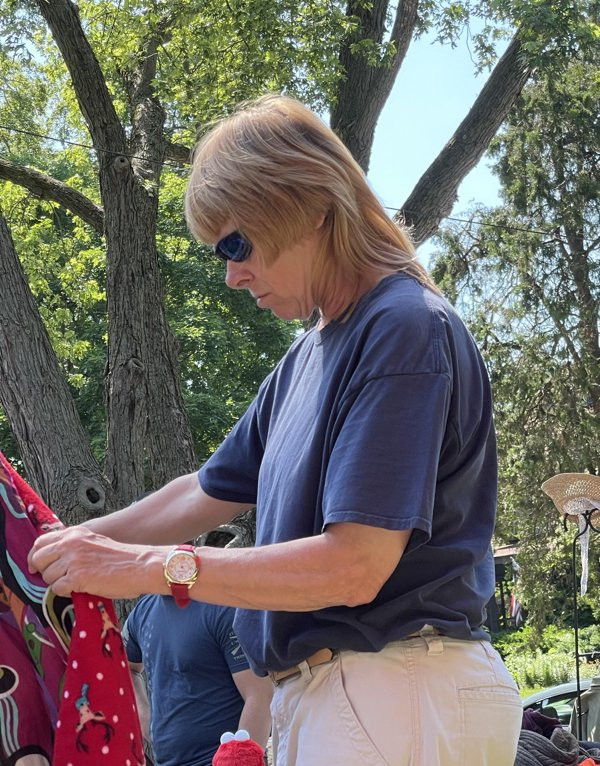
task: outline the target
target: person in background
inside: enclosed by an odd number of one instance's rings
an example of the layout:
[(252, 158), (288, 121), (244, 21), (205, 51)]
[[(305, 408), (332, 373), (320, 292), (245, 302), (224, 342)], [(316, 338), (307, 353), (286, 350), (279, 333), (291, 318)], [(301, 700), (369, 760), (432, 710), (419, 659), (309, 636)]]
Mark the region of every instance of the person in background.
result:
[(223, 732), (244, 729), (265, 750), (272, 725), (269, 708), (272, 694), (272, 685), (269, 679), (256, 676), (252, 671), (232, 627), (235, 609), (193, 601), (184, 609), (180, 609), (171, 596), (148, 595), (139, 600), (125, 622), (123, 633), (129, 665), (132, 673), (144, 737), (151, 742), (156, 766), (210, 766)]
[[(194, 235), (209, 244), (225, 264), (228, 287), (248, 291), (258, 306), (285, 320), (313, 320), (261, 386), (254, 402), (199, 472), (178, 478), (133, 506), (62, 532), (50, 532), (37, 541), (29, 562), (58, 593), (91, 589), (111, 597), (154, 593), (237, 607), (234, 628), (254, 670), (273, 679), (273, 744), (276, 766), (422, 766), (452, 766), (472, 762), (484, 766), (513, 766), (522, 715), (519, 692), (484, 630), (485, 606), (495, 590), (491, 540), (495, 522), (497, 463), (490, 387), (484, 364), (469, 332), (418, 261), (408, 233), (389, 218), (354, 159), (330, 128), (301, 104), (285, 96), (269, 95), (245, 104), (206, 133), (195, 150), (186, 199), (187, 221)], [(256, 504), (257, 545), (250, 549), (181, 548), (178, 543), (225, 522)]]

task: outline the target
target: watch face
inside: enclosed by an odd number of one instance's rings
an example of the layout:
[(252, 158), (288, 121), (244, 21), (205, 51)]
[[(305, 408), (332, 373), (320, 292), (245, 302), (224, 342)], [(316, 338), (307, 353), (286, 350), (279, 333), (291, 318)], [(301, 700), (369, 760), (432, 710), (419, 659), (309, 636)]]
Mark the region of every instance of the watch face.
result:
[(166, 569), (169, 576), (174, 582), (186, 582), (193, 578), (197, 570), (196, 562), (192, 553), (180, 551), (175, 551), (169, 558)]

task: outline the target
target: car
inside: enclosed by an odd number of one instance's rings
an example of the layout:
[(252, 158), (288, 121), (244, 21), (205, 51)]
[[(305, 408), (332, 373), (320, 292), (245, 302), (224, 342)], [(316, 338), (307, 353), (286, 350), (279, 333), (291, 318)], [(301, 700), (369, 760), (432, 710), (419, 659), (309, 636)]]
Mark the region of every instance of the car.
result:
[[(577, 681), (573, 680), (568, 682), (544, 689), (526, 697), (522, 700), (523, 709), (532, 709), (550, 717), (557, 717), (564, 726), (569, 726), (573, 708), (577, 694)], [(592, 678), (581, 678), (580, 683), (580, 689), (582, 693), (590, 687)]]

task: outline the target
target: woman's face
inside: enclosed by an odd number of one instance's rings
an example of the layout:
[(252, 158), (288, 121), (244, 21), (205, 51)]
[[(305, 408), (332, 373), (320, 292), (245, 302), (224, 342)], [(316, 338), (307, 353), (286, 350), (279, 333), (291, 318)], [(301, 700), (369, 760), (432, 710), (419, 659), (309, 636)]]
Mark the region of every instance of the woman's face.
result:
[[(231, 289), (247, 289), (259, 308), (269, 309), (282, 320), (307, 319), (316, 307), (311, 292), (311, 279), (315, 260), (319, 250), (321, 235), (320, 226), (305, 238), (290, 248), (281, 250), (276, 260), (269, 266), (262, 264), (259, 253), (255, 247), (248, 259), (240, 262), (227, 261), (225, 282)], [(218, 240), (230, 233), (234, 227), (230, 223), (221, 230)]]

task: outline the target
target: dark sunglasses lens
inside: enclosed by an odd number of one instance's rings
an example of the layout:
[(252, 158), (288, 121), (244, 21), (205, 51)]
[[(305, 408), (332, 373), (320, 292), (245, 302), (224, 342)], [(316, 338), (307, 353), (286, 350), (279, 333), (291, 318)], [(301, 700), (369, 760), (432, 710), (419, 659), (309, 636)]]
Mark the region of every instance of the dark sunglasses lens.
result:
[(215, 247), (215, 253), (224, 260), (231, 260), (235, 262), (240, 262), (245, 260), (250, 256), (252, 249), (252, 245), (238, 232), (233, 232), (219, 241)]

